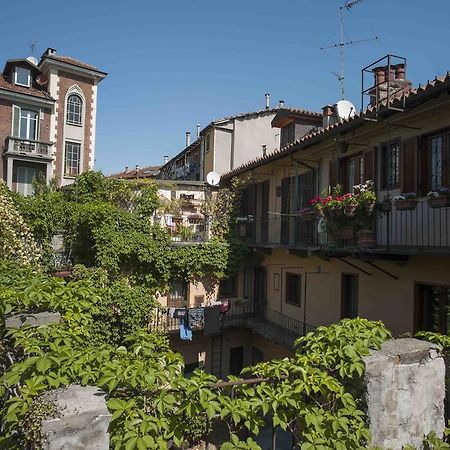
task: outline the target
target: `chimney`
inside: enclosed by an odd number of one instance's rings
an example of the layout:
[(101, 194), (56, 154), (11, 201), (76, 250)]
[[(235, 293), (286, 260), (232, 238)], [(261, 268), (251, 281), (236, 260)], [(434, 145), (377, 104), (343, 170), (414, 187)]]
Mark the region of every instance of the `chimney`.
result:
[(139, 165), (134, 166), (136, 167), (136, 177), (138, 177), (138, 175), (140, 167)]
[(190, 132), (188, 131), (186, 131), (186, 146), (187, 148), (190, 144)]
[(125, 167), (124, 173), (128, 173), (129, 168), (130, 167), (126, 166)]
[(168, 155), (164, 155), (163, 160), (165, 165), (166, 164), (167, 164), (169, 160), (169, 156)]
[(197, 124), (196, 127), (197, 131), (196, 138), (197, 136), (197, 140), (200, 136), (201, 127), (200, 124)]
[(374, 75), (374, 85), (370, 92), (370, 105), (376, 105), (381, 102), (385, 101), (388, 97), (391, 102), (403, 93), (409, 92), (411, 88), (411, 82), (406, 79), (406, 69), (405, 64), (402, 63), (398, 64), (375, 67), (372, 71)]
[(337, 122), (337, 118), (334, 106), (332, 105), (326, 105), (322, 108), (323, 114), (323, 128), (326, 128), (336, 123)]
[(279, 105), (278, 105), (280, 109), (283, 108), (284, 108), (284, 102), (285, 104), (284, 100), (279, 100)]
[(270, 109), (270, 95), (271, 94), (267, 93), (265, 95), (265, 108), (266, 110)]
[(47, 48), (47, 49), (42, 56), (42, 57), (47, 56), (51, 56), (56, 54), (56, 49), (52, 48)]
[(262, 145), (262, 151), (264, 158), (267, 154), (267, 145)]

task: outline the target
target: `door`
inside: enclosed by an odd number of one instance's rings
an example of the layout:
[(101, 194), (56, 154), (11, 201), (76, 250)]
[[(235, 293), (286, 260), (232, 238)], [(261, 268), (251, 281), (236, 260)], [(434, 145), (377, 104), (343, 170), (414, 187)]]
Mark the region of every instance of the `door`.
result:
[(230, 349), (229, 360), (229, 374), (231, 375), (238, 376), (242, 370), (243, 368), (243, 350), (244, 350), (242, 346), (233, 348)]
[(281, 244), (289, 244), (290, 227), (291, 197), (290, 193), (291, 189), (291, 177), (282, 179), (281, 188)]
[(450, 332), (450, 287), (443, 286), (423, 285), (419, 285), (417, 289), (416, 306), (416, 323), (415, 325), (416, 331), (431, 331), (446, 334)]
[(16, 192), (17, 192), (25, 196), (33, 195), (33, 191), (32, 180), (37, 177), (38, 173), (37, 169), (30, 167), (22, 166), (18, 166), (17, 171)]
[(254, 289), (254, 307), (255, 311), (254, 311), (257, 315), (261, 316), (263, 315), (267, 300), (266, 275), (266, 269), (260, 266), (255, 268)]
[(346, 318), (356, 318), (358, 315), (358, 275), (348, 274), (342, 274), (341, 279), (341, 319)]

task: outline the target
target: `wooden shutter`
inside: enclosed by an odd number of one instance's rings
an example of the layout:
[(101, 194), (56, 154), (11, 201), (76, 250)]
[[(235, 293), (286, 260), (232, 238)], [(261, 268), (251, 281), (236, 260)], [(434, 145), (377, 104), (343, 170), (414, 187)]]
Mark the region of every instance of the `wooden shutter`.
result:
[(417, 192), (418, 188), (417, 177), (417, 137), (413, 137), (402, 141), (402, 149), (400, 157), (400, 174), (401, 188), (402, 192)]
[(329, 162), (329, 187), (331, 188), (337, 185), (338, 183), (338, 175), (339, 161), (340, 160), (336, 159)]
[(349, 188), (348, 183), (347, 170), (347, 166), (349, 158), (341, 158), (339, 159), (338, 168), (339, 166), (338, 183), (342, 188), (343, 192), (348, 192)]
[(12, 136), (17, 137), (19, 137), (20, 123), (20, 107), (13, 105), (12, 108), (12, 125), (11, 132)]
[(371, 180), (375, 182), (375, 173), (374, 150), (370, 150), (363, 154), (364, 160), (364, 177), (363, 181), (366, 182), (366, 181)]
[(310, 206), (310, 201), (314, 198), (316, 190), (316, 170), (310, 170), (298, 176), (298, 203), (297, 208), (300, 209)]
[(429, 158), (429, 154), (428, 139), (422, 137), (419, 142), (420, 142), (420, 147), (419, 151), (420, 159), (419, 158), (420, 168), (419, 189), (421, 195), (425, 195), (429, 192), (430, 184)]

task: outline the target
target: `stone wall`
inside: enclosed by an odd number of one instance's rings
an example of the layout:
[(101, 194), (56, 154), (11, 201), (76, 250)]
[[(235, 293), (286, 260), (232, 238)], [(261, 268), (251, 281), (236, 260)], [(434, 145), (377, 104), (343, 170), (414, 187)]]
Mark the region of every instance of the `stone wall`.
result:
[(408, 338), (388, 341), (383, 344), (380, 351), (373, 352), (369, 357), (365, 358), (366, 368), (365, 377), (369, 426), (372, 436), (372, 445), (385, 449), (400, 450), (406, 445), (412, 445), (418, 449), (422, 449), (422, 440), (429, 432), (434, 431), (441, 437), (445, 426), (444, 413), (445, 379), (445, 366), (443, 357), (436, 345), (415, 339)]

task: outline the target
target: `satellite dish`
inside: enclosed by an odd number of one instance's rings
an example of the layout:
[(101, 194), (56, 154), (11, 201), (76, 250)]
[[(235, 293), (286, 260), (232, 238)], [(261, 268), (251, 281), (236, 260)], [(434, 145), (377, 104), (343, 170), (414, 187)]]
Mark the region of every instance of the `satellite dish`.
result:
[(47, 84), (48, 83), (48, 79), (47, 76), (41, 73), (41, 74), (38, 75), (36, 79), (37, 84), (41, 85), (42, 86)]
[(206, 179), (207, 183), (212, 186), (216, 186), (219, 184), (221, 176), (217, 173), (218, 172), (212, 171), (207, 174)]
[(30, 56), (26, 58), (26, 60), (36, 66), (38, 65), (38, 61), (34, 56)]
[(339, 121), (347, 120), (355, 116), (356, 110), (355, 106), (349, 101), (347, 100), (341, 100), (336, 103), (335, 107), (337, 115)]

